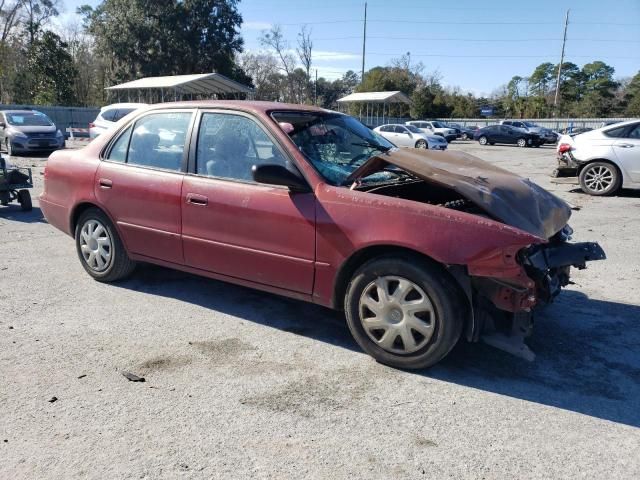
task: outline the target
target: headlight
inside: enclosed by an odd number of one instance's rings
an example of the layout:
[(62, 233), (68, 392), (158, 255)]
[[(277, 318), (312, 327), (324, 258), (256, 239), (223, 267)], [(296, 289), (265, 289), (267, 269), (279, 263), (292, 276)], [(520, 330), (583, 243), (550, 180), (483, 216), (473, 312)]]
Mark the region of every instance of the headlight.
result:
[(20, 138), (28, 138), (26, 134), (16, 129), (11, 129), (7, 132), (9, 136)]

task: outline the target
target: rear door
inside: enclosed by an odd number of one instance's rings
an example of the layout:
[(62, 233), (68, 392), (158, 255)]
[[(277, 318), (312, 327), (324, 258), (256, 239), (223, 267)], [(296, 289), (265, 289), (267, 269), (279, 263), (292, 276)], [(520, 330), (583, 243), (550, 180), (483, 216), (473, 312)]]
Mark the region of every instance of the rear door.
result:
[(194, 115), (194, 110), (165, 110), (151, 112), (139, 118), (122, 132), (108, 150), (106, 157), (99, 166), (95, 180), (95, 194), (100, 204), (116, 223), (127, 248), (131, 253), (178, 264), (184, 263), (180, 233), (181, 225), (181, 190), (187, 158), (186, 142)]
[(182, 192), (182, 234), (186, 264), (192, 267), (287, 290), (310, 294), (313, 288), (315, 252), (315, 197), (313, 193), (292, 193), (286, 187), (258, 184), (252, 180), (251, 167), (257, 164), (277, 164), (294, 168), (279, 145), (256, 118), (237, 112), (211, 110), (202, 112), (197, 122), (199, 126), (190, 164), (190, 174), (185, 177)]
[(413, 146), (411, 136), (409, 130), (405, 127), (400, 125), (396, 125), (394, 129), (395, 131), (394, 143), (398, 146), (404, 147), (408, 147)]
[(621, 137), (616, 139), (613, 143), (613, 148), (619, 162), (621, 169), (626, 172), (634, 183), (640, 183), (640, 122), (626, 129)]

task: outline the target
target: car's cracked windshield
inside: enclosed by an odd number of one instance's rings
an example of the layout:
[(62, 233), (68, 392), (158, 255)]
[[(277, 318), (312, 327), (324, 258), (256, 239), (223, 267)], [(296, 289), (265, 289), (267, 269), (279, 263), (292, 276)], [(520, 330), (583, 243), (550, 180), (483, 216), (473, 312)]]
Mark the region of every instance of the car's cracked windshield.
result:
[[(393, 144), (352, 117), (343, 114), (331, 112), (324, 113), (296, 112), (273, 112), (272, 116), (288, 134), (300, 150), (328, 182), (335, 185), (344, 185), (349, 175), (370, 158), (396, 148)], [(379, 182), (396, 179), (406, 176), (404, 171), (392, 168), (370, 175), (365, 179), (369, 182)]]

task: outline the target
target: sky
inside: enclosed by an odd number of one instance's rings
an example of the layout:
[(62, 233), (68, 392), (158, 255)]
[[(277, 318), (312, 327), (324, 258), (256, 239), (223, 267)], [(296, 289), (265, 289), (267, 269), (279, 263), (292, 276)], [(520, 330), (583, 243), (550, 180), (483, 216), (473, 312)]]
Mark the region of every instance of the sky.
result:
[[(600, 0), (462, 0), (367, 0), (367, 33), (365, 69), (388, 65), (391, 60), (409, 52), (412, 64), (422, 61), (425, 73), (440, 72), (442, 84), (480, 95), (487, 95), (516, 75), (529, 76), (539, 63), (548, 62), (556, 64), (560, 61), (565, 14), (570, 9), (565, 60), (581, 65), (596, 60), (601, 60), (614, 67), (616, 78), (631, 77), (640, 70), (640, 0), (620, 0), (605, 2)], [(242, 0), (238, 6), (244, 20), (241, 33), (245, 41), (245, 50), (262, 50), (259, 39), (265, 29), (277, 24), (281, 25), (288, 41), (293, 49), (302, 24), (309, 26), (313, 43), (313, 70), (328, 79), (338, 78), (348, 70), (361, 71), (363, 34), (364, 0)], [(97, 0), (62, 0), (64, 5), (60, 23), (74, 21), (75, 8), (82, 4), (98, 5)]]

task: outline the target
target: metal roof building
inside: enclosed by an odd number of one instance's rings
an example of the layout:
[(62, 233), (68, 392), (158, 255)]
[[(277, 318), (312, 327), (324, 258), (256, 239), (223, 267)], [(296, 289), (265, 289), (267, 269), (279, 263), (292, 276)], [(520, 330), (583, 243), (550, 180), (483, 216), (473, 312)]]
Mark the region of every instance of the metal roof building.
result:
[(151, 103), (192, 99), (229, 98), (239, 99), (244, 98), (250, 98), (253, 94), (253, 89), (218, 73), (148, 77), (105, 88), (106, 90), (117, 96), (118, 102), (122, 99)]
[[(348, 95), (337, 100), (338, 104), (345, 106), (344, 110), (358, 116), (362, 122), (370, 126), (375, 126), (387, 123), (396, 123), (398, 119), (411, 103), (411, 99), (407, 95), (400, 91), (383, 91), (379, 92), (359, 92)], [(395, 116), (391, 115), (395, 112)]]

